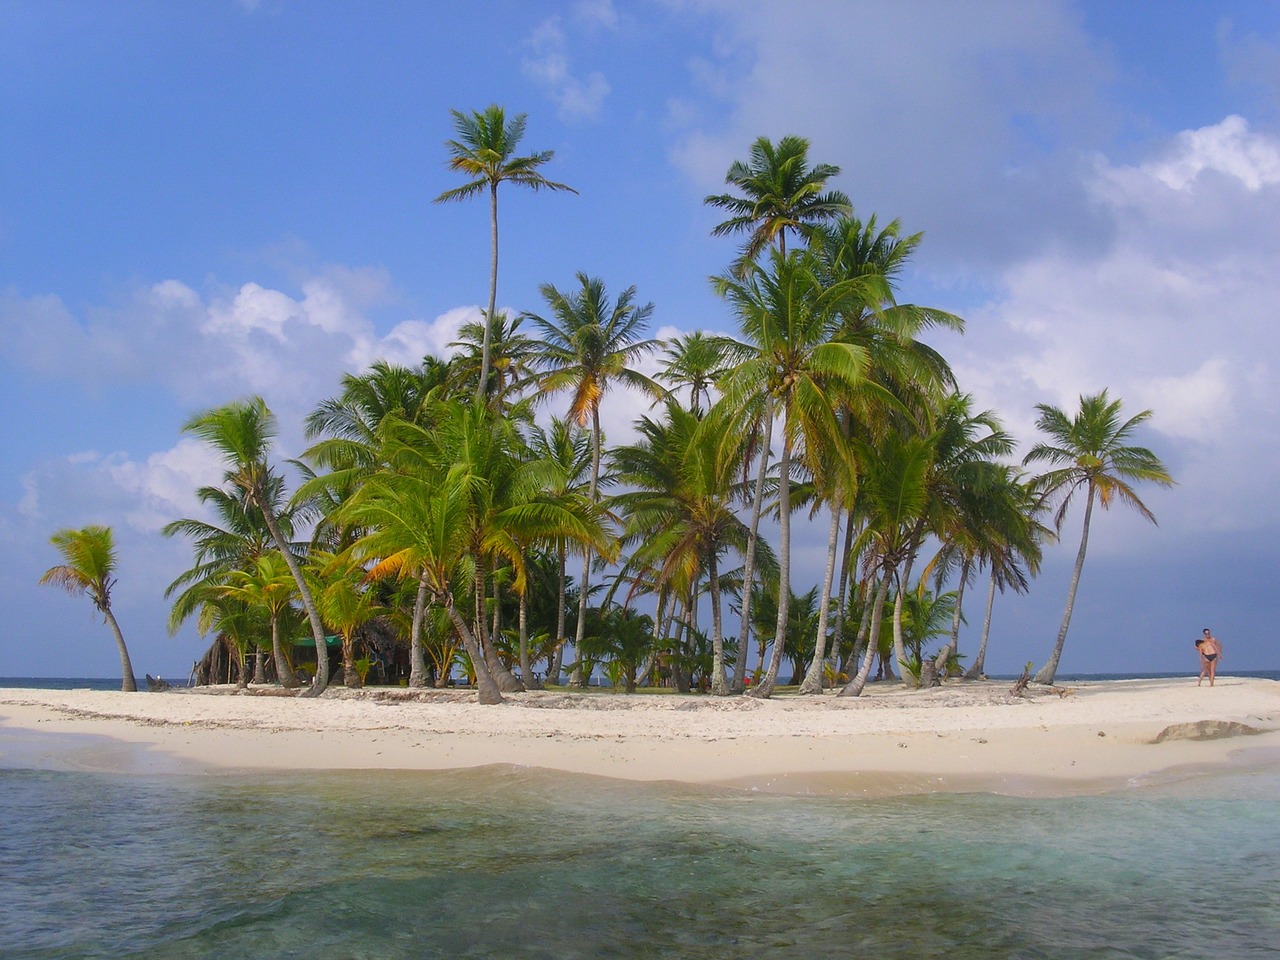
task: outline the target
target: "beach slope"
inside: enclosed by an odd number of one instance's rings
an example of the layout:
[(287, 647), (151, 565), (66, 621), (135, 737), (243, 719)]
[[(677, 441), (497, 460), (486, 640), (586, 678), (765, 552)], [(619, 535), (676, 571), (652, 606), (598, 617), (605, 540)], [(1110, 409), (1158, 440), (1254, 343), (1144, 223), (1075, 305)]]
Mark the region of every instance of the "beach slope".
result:
[(781, 696), (769, 699), (537, 692), (511, 696), (505, 704), (481, 707), (467, 691), (333, 690), (319, 699), (303, 699), (269, 688), (238, 693), (227, 687), (148, 693), (0, 689), (0, 766), (122, 771), (375, 770), (439, 771), (502, 764), (641, 781), (669, 781), (775, 792), (874, 795), (906, 793), (982, 791), (1016, 795), (1060, 795), (1113, 790), (1277, 761), (1280, 756), (1280, 683), (1276, 681), (1225, 677), (1213, 688), (1185, 679), (1105, 681), (1030, 688), (1028, 698), (1010, 696), (1009, 682), (950, 683), (926, 692), (873, 684), (861, 699)]

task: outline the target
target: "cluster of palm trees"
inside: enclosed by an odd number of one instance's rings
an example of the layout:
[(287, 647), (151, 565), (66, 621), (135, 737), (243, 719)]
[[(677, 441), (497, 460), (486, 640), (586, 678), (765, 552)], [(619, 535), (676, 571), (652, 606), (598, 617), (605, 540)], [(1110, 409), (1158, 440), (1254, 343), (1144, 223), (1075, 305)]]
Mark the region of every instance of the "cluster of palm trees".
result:
[[(981, 645), (966, 675), (981, 676), (994, 594), (1003, 589), (1025, 590), (1051, 531), (1041, 520), (1056, 503), (1055, 529), (1078, 491), (1085, 499), (1084, 530), (1061, 632), (1039, 680), (1051, 683), (1065, 640), (1094, 504), (1127, 503), (1152, 519), (1131, 484), (1173, 482), (1154, 453), (1131, 443), (1148, 410), (1125, 421), (1107, 392), (1083, 398), (1075, 416), (1043, 405), (1038, 426), (1047, 437), (1024, 461), (1053, 467), (1037, 477), (1006, 461), (1015, 445), (996, 417), (960, 391), (944, 358), (919, 339), (933, 329), (962, 330), (962, 320), (941, 310), (898, 302), (897, 282), (922, 236), (856, 217), (846, 196), (825, 186), (839, 168), (810, 164), (804, 138), (759, 139), (725, 177), (730, 192), (706, 200), (731, 216), (713, 232), (745, 237), (740, 254), (712, 283), (738, 322), (736, 338), (692, 333), (664, 342), (644, 338), (652, 308), (631, 287), (611, 298), (602, 280), (580, 272), (568, 288), (541, 287), (545, 308), (515, 316), (496, 313), (497, 187), (504, 180), (536, 189), (569, 190), (539, 173), (551, 152), (514, 156), (526, 123), (494, 107), (472, 114), (455, 113), (450, 165), (473, 179), (439, 200), (490, 193), (493, 248), (488, 311), (461, 331), (452, 360), (428, 357), (415, 369), (383, 363), (344, 378), (338, 394), (320, 404), (305, 423), (312, 444), (296, 465), (303, 481), (290, 499), (268, 454), (276, 423), (259, 397), (192, 417), (185, 429), (218, 449), (228, 465), (223, 485), (199, 491), (219, 522), (179, 520), (165, 530), (193, 539), (196, 563), (172, 584), (174, 627), (193, 615), (239, 652), (241, 683), (248, 683), (248, 655), (262, 680), (268, 644), (277, 680), (298, 685), (287, 641), (307, 623), (318, 654), (312, 694), (328, 683), (327, 635), (341, 638), (344, 683), (363, 682), (358, 642), (376, 624), (408, 646), (408, 684), (446, 683), (459, 665), (486, 704), (545, 679), (582, 686), (600, 671), (615, 685), (668, 682), (678, 689), (770, 696), (786, 658), (803, 693), (861, 694), (878, 657), (881, 674), (916, 683), (956, 670), (964, 588), (981, 573), (989, 583)], [(792, 592), (792, 522), (802, 509), (827, 527), (823, 579), (805, 595)], [(599, 411), (623, 390), (648, 402), (632, 443), (607, 448)], [(650, 357), (664, 360), (655, 379), (637, 369)], [(566, 416), (538, 417), (568, 395)], [(948, 637), (937, 657), (923, 651), (933, 637)], [(737, 633), (726, 630), (726, 612), (737, 613)]]

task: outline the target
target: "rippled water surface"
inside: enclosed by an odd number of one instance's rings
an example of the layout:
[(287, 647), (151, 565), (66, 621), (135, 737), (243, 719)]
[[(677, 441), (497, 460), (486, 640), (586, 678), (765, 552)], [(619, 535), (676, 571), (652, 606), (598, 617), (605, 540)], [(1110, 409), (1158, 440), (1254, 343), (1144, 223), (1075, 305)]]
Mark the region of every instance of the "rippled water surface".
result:
[(9, 958), (97, 957), (164, 958), (674, 957), (1077, 958), (1274, 958), (1280, 937), (1280, 822), (1276, 773), (1236, 775), (1194, 787), (1086, 798), (1025, 800), (975, 795), (880, 799), (794, 798), (630, 785), (528, 772), (486, 770), (446, 774), (331, 774), (287, 777), (137, 776), (0, 769), (0, 955)]

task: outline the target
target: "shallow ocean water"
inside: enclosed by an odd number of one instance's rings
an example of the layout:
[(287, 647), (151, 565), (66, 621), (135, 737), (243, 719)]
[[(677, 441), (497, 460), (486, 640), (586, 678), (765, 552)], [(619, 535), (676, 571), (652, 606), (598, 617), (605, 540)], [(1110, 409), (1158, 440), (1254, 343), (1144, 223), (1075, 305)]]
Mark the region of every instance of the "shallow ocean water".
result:
[(628, 783), (505, 768), (439, 774), (129, 775), (0, 769), (0, 955), (9, 958), (162, 958), (677, 957), (684, 958), (870, 956), (881, 958), (1271, 958), (1280, 935), (1280, 771), (1274, 767), (1095, 797), (1021, 799), (975, 794), (882, 798), (792, 797)]

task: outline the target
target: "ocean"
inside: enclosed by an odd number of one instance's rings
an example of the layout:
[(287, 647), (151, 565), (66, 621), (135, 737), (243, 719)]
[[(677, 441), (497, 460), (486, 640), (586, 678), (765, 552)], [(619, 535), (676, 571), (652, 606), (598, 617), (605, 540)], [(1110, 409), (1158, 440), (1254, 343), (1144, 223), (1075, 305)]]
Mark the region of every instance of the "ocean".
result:
[(635, 784), (504, 767), (443, 773), (200, 774), (103, 774), (11, 768), (0, 770), (0, 951), (7, 960), (66, 958), (556, 958), (817, 958), (1090, 958), (1274, 958), (1280, 935), (1280, 763), (1264, 767), (1087, 797), (1025, 799), (973, 794), (880, 798), (781, 796), (659, 784)]

